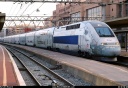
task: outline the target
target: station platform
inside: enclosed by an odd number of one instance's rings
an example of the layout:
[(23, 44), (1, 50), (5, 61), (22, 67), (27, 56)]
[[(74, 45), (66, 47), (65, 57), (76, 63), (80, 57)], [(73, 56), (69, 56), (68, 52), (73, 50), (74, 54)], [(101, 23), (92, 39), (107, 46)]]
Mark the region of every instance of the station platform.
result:
[(18, 69), (16, 64), (11, 55), (8, 51), (4, 46), (0, 45), (0, 73), (1, 71), (0, 76), (0, 86), (25, 86), (26, 85)]
[(122, 48), (120, 56), (123, 56), (128, 57), (128, 49), (127, 52), (124, 48), (123, 50)]
[(77, 76), (97, 86), (128, 86), (128, 71), (127, 67), (123, 67), (110, 64), (104, 63), (97, 61), (75, 56), (64, 54), (57, 52), (46, 50), (38, 48), (31, 47), (19, 45), (9, 44), (10, 45), (15, 45), (13, 46), (18, 47), (29, 51), (39, 55), (43, 57), (46, 57), (47, 61), (48, 61), (53, 64), (55, 64), (55, 65), (59, 63), (62, 67), (62, 69), (63, 69), (77, 77)]

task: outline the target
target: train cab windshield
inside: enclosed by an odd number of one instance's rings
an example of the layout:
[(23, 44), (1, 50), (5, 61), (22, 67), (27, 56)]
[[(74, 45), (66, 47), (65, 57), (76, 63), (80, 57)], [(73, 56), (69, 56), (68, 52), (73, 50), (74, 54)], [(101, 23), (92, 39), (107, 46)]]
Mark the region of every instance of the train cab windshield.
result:
[(108, 27), (100, 27), (98, 28), (99, 27), (95, 28), (95, 29), (97, 33), (100, 37), (114, 37), (114, 35)]
[(100, 37), (115, 37), (113, 33), (110, 29), (105, 23), (101, 22), (90, 22), (91, 24), (94, 28), (99, 36)]

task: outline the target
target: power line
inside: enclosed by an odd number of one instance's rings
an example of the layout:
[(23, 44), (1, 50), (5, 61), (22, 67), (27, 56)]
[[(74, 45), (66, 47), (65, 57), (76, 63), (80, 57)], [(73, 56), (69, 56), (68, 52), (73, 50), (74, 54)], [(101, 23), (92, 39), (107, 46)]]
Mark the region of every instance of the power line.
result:
[(107, 5), (118, 4), (128, 4), (128, 3), (124, 1), (120, 3), (119, 2), (115, 3), (114, 0), (112, 0), (112, 1), (107, 3), (101, 2), (94, 2), (96, 1), (92, 2), (89, 0), (85, 0), (87, 1), (82, 2), (79, 0), (10, 0), (12, 1), (8, 0), (0, 0), (0, 1), (13, 2), (37, 2), (50, 3), (66, 3), (64, 4), (68, 3), (72, 3), (85, 4), (103, 4)]
[[(37, 11), (41, 8), (44, 3), (42, 3), (36, 10)], [(29, 14), (30, 15), (35, 11), (34, 9), (34, 11)]]
[[(33, 8), (35, 4), (33, 4)], [(29, 11), (32, 9), (31, 7)], [(32, 7), (32, 6), (31, 6)], [(35, 10), (34, 10), (35, 11)]]
[[(17, 7), (18, 6), (18, 3), (13, 3), (13, 4), (17, 4), (17, 5), (15, 5), (14, 9), (12, 11), (12, 15)], [(11, 13), (10, 12), (10, 14), (11, 14)]]
[(44, 3), (41, 3), (43, 4), (39, 6), (41, 7), (38, 7), (38, 9), (41, 8)]
[(32, 3), (30, 3), (22, 13), (21, 15), (21, 17), (24, 13)]
[[(11, 11), (13, 11), (12, 14), (14, 13), (15, 9), (15, 8)], [(14, 6), (16, 6), (17, 9), (18, 4)], [(13, 4), (13, 5), (17, 3), (16, 2), (14, 3)], [(9, 25), (11, 22), (8, 22)], [(10, 14), (11, 14), (11, 13), (10, 12)]]
[(25, 4), (21, 3), (21, 5), (19, 9), (16, 14), (17, 17), (18, 14), (24, 6), (23, 5)]
[(12, 8), (14, 5), (13, 3), (9, 12), (9, 15), (11, 13), (12, 9)]

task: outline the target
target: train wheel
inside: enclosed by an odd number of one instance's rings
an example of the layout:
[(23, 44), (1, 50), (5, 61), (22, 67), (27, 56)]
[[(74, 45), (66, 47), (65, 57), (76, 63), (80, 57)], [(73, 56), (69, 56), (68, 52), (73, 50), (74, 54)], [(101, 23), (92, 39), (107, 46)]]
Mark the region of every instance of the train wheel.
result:
[(58, 48), (55, 49), (57, 50), (55, 51), (60, 52), (60, 49)]
[(51, 47), (47, 47), (48, 50), (52, 50), (52, 48)]
[(48, 48), (47, 46), (47, 50), (50, 50), (49, 46)]
[(91, 55), (87, 52), (85, 52), (84, 55), (86, 58), (91, 58)]
[(53, 48), (49, 47), (50, 50), (53, 50), (51, 49)]
[(84, 56), (83, 55), (81, 51), (78, 51), (78, 56), (80, 57)]

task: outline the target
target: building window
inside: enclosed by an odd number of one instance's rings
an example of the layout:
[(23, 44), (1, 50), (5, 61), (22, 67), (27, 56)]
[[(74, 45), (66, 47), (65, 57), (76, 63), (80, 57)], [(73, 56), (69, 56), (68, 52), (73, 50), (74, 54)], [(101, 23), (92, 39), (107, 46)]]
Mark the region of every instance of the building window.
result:
[[(126, 16), (128, 16), (128, 4), (126, 4)], [(128, 3), (128, 1), (125, 2)]]
[(80, 16), (80, 12), (76, 12), (76, 13), (71, 14), (71, 23), (73, 23), (81, 21)]
[(87, 19), (85, 17), (85, 20), (100, 20), (102, 19), (102, 10), (101, 5), (100, 7), (90, 8), (92, 9), (87, 9)]
[(122, 15), (122, 4), (119, 4), (119, 10), (118, 17), (121, 17)]

